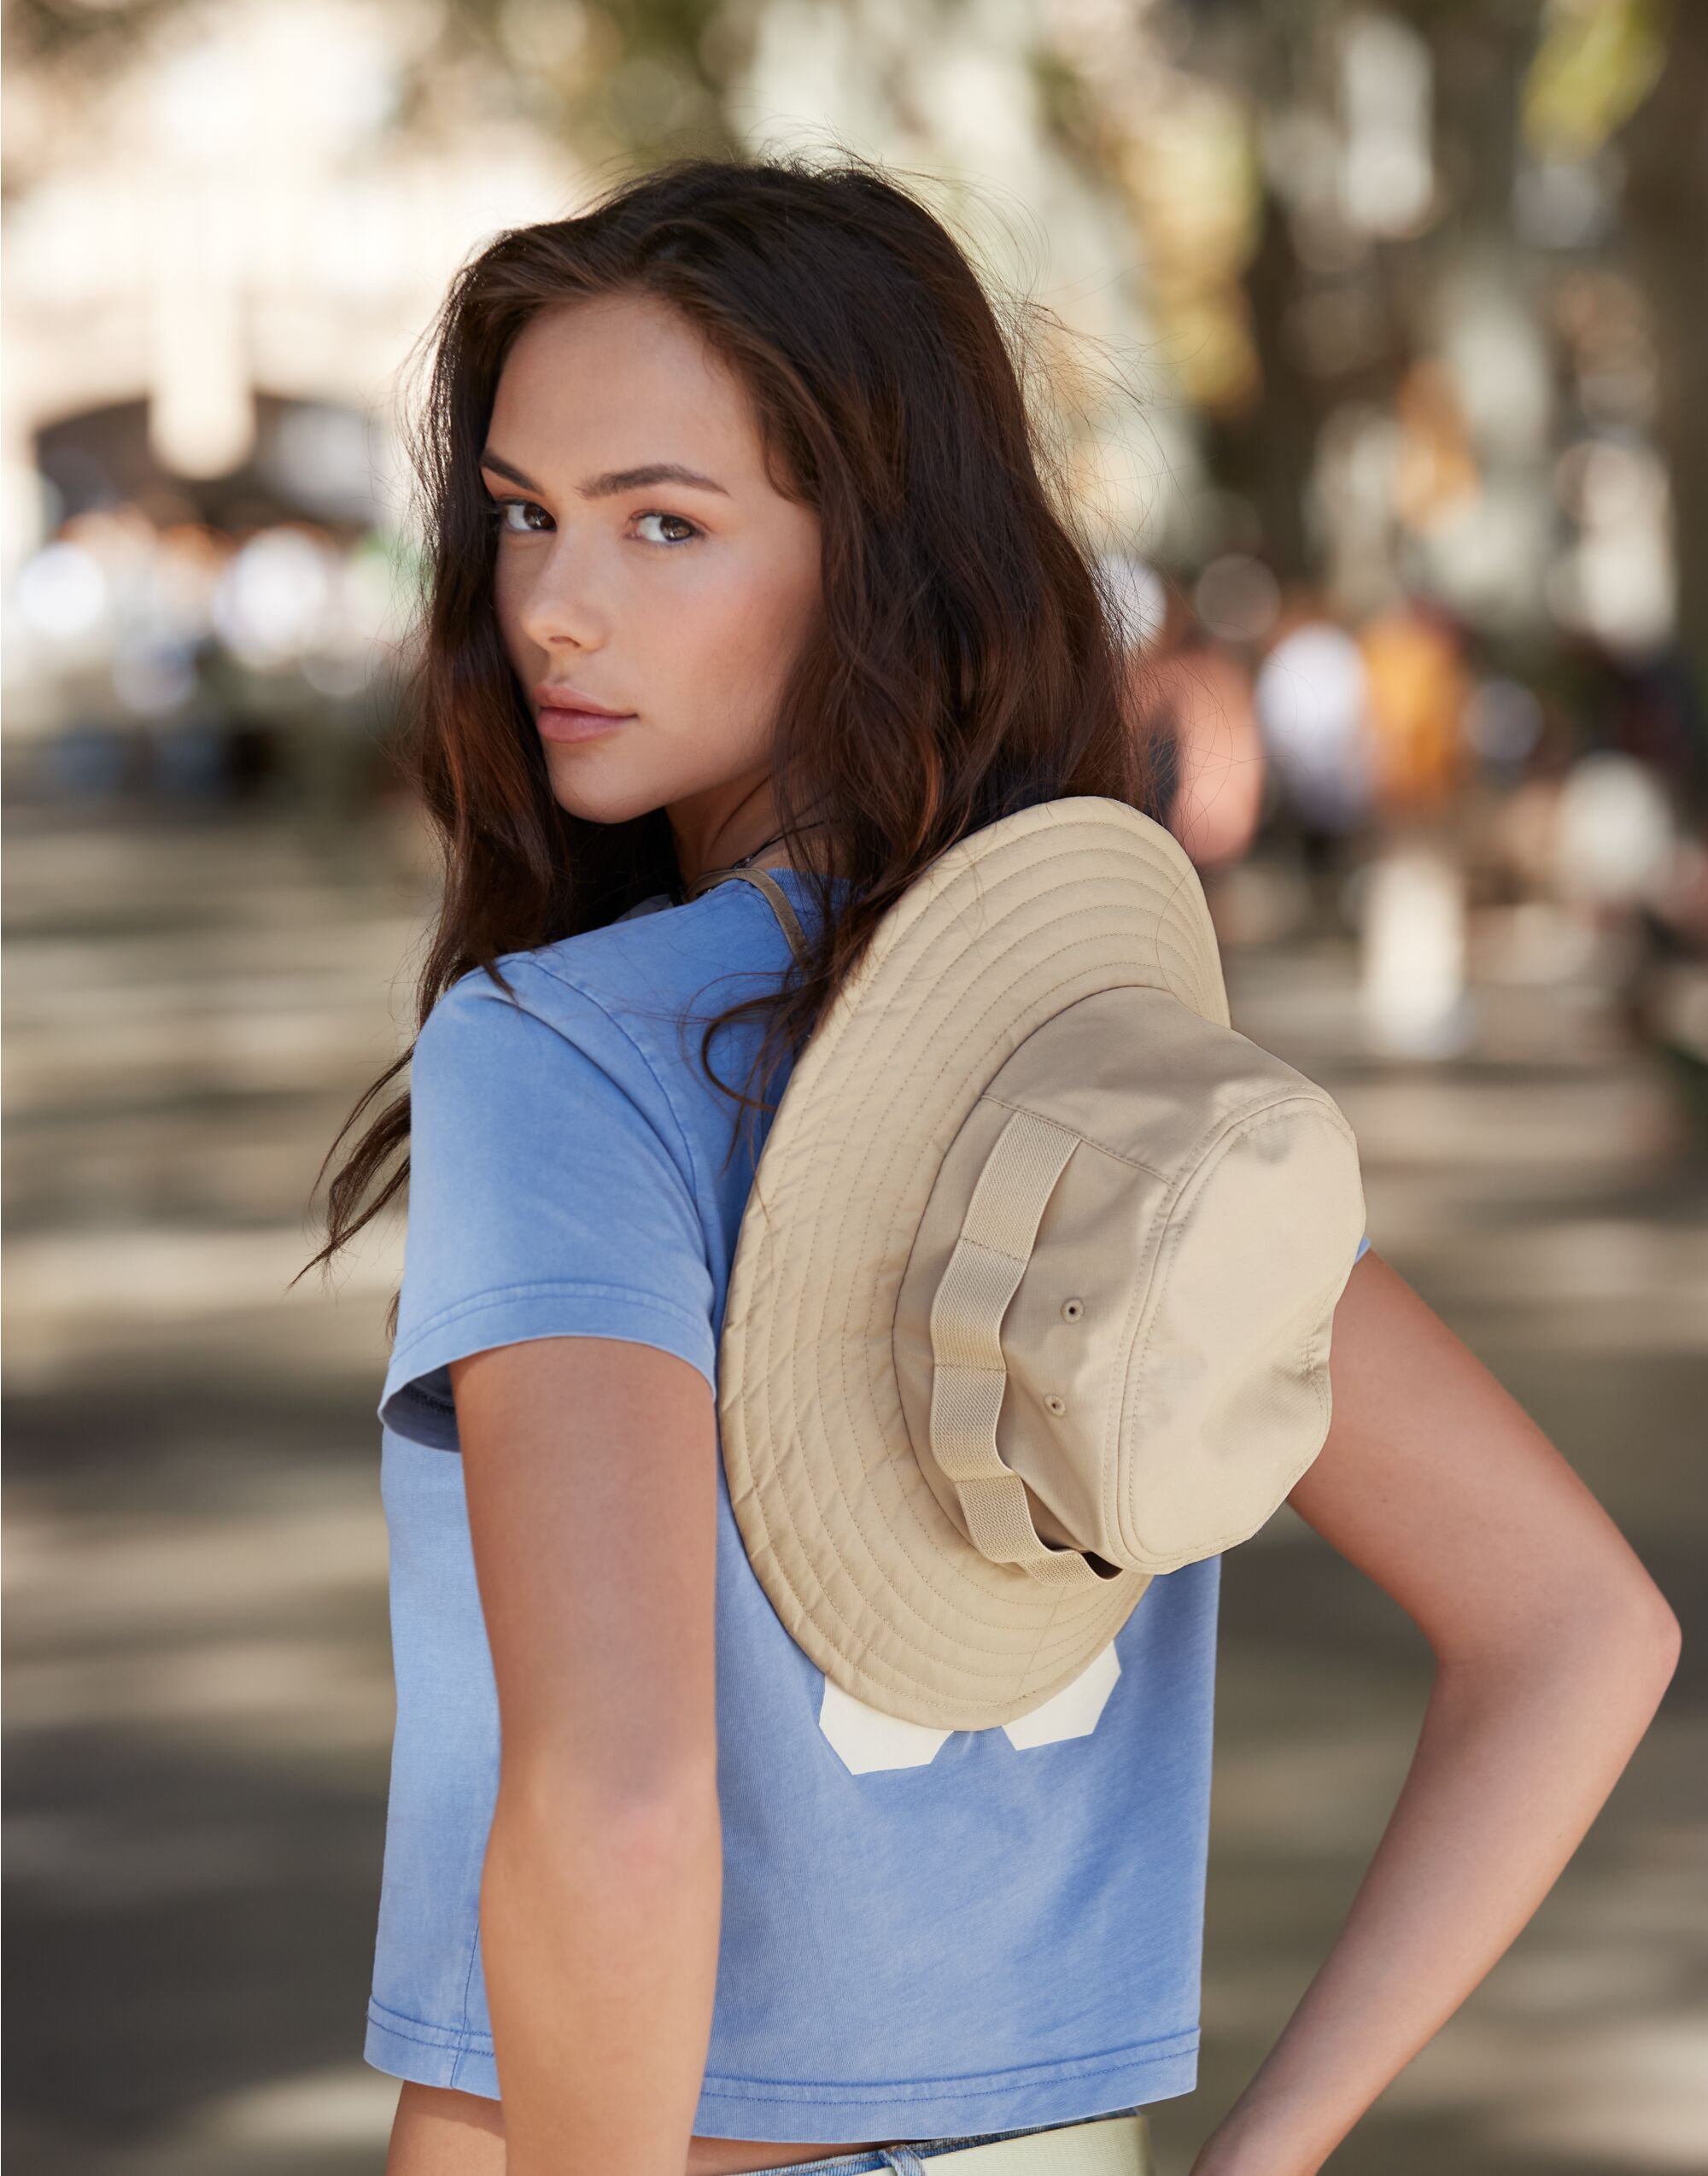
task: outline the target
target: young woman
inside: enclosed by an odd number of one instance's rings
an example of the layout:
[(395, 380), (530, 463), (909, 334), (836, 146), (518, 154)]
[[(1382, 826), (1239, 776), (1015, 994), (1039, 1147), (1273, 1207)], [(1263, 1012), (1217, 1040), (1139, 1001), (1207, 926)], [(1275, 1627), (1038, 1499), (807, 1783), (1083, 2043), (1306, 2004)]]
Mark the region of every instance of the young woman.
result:
[[(1147, 799), (1094, 576), (1043, 484), (1015, 364), (968, 263), (927, 210), (870, 169), (692, 163), (642, 180), (582, 217), (504, 234), (458, 276), (442, 318), (423, 449), (435, 536), (419, 714), (423, 790), (448, 850), (442, 913), (424, 979), (411, 1089), (375, 1117), (332, 1184), (330, 1255), (396, 1191), (411, 1143), (406, 1278), (381, 1410), (399, 1705), (367, 2060), (401, 2079), (391, 2176), (724, 2176), (763, 2169), (906, 2170), (979, 2141), (1032, 2133), (1036, 2167), (1071, 2167), (1074, 2130), (1195, 2084), (1217, 1559), (1158, 1579), (1118, 1635), (1121, 1676), (1091, 1727), (1032, 1743), (1005, 1729), (949, 1734), (934, 1757), (838, 1734), (828, 1686), (765, 1602), (733, 1520), (716, 1430), (714, 1361), (731, 1257), (765, 1123), (804, 1038), (890, 906), (945, 848), (1005, 815), (1065, 794)], [(1307, 2176), (1512, 1943), (1574, 1849), (1642, 1733), (1674, 1664), (1676, 1624), (1622, 1536), (1518, 1405), (1378, 1255), (1362, 1250), (1334, 1315), (1332, 1428), (1290, 1500), (1427, 1633), (1439, 1664), (1413, 1766), (1345, 1926), (1274, 2050), (1196, 2160), (1196, 2176)], [(798, 967), (768, 902), (745, 881), (698, 882), (740, 863), (773, 871), (805, 933)]]

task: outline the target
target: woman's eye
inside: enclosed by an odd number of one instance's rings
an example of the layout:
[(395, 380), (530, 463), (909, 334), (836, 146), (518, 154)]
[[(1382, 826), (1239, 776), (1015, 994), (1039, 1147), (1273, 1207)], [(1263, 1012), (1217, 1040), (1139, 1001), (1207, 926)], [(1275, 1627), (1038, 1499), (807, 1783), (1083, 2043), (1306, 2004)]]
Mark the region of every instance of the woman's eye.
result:
[(683, 518), (669, 513), (646, 512), (636, 517), (637, 524), (642, 526), (650, 524), (661, 525), (664, 534), (643, 534), (643, 541), (671, 544), (686, 542), (699, 533), (695, 525)]
[(538, 503), (523, 499), (508, 498), (489, 501), (493, 518), (499, 528), (513, 534), (540, 534), (538, 527), (527, 522), (512, 523), (508, 518), (512, 511), (519, 510), (525, 513), (539, 513), (548, 522), (550, 518)]

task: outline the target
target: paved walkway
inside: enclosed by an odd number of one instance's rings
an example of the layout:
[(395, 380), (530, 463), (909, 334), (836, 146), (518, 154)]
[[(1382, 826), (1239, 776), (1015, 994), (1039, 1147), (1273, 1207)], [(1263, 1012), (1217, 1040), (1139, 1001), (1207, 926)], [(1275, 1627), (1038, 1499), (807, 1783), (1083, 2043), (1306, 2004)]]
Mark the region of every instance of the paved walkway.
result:
[[(373, 2176), (395, 2090), (359, 2057), (377, 1888), (391, 1703), (373, 1406), (400, 1249), (392, 1225), (323, 1289), (285, 1284), (317, 1243), (304, 1214), (317, 1163), (352, 1102), (404, 1033), (427, 877), (406, 835), (380, 828), (331, 863), (272, 823), (137, 832), (101, 825), (13, 838), (8, 846), (8, 1641), (10, 2147), (31, 2176)], [(1485, 948), (1478, 1055), (1438, 1068), (1363, 1057), (1347, 948), (1243, 951), (1229, 960), (1236, 1023), (1325, 1082), (1359, 1131), (1374, 1241), (1526, 1405), (1595, 1488), (1697, 1629), (1708, 1527), (1708, 1166), (1689, 1155), (1664, 1073), (1622, 1044), (1593, 986), (1524, 980), (1508, 948)], [(1708, 2126), (1704, 1691), (1699, 1646), (1688, 1645), (1678, 1684), (1598, 1827), (1522, 1940), (1334, 2160), (1350, 2176), (1587, 2176), (1700, 2167)], [(1423, 1645), (1406, 1619), (1285, 1512), (1227, 1565), (1201, 2091), (1155, 2118), (1168, 2176), (1250, 2072), (1330, 1940), (1402, 1777), (1428, 1685)]]

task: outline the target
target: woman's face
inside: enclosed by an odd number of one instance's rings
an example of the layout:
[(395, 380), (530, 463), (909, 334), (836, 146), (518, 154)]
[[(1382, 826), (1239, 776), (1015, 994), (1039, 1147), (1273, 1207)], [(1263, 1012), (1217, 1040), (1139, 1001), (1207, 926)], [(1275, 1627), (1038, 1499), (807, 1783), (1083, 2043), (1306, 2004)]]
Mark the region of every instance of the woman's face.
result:
[(779, 696), (816, 611), (819, 593), (819, 522), (814, 512), (782, 495), (768, 477), (757, 422), (744, 386), (680, 313), (648, 295), (621, 295), (557, 306), (530, 320), (510, 350), (497, 389), (482, 469), (498, 530), (494, 588), (503, 640), (541, 734), (554, 797), (566, 810), (608, 823), (668, 807), (683, 863), (756, 845), (769, 828), (769, 750)]

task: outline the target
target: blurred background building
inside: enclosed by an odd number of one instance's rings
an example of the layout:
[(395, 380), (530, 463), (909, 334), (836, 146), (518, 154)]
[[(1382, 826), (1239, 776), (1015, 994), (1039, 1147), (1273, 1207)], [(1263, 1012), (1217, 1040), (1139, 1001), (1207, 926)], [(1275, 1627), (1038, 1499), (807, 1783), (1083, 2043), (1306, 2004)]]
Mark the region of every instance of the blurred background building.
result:
[[(1703, 1578), (1708, 1319), (1708, 9), (1658, 0), (12, 0), (5, 10), (3, 530), (6, 991), (12, 2141), (32, 2170), (377, 2170), (394, 2088), (356, 2060), (377, 1881), (389, 1706), (373, 1406), (401, 1250), (390, 1224), (325, 1288), (287, 1284), (314, 1244), (314, 1172), (356, 1094), (401, 1046), (436, 874), (394, 760), (420, 562), (403, 436), (422, 340), (453, 270), (501, 227), (565, 215), (634, 166), (687, 150), (850, 149), (891, 162), (949, 217), (997, 284), (1043, 301), (1044, 430), (1129, 640), (1136, 728), (1155, 736), (1171, 824), (1200, 867), (1225, 945), (1236, 1023), (1330, 1085), (1360, 1132), (1375, 1243), (1489, 1362), (1609, 1503), (1688, 1621)], [(1600, 1825), (1524, 1940), (1336, 2159), (1350, 2171), (1697, 2168), (1708, 2126), (1700, 1897), (1702, 1713), (1689, 1640), (1678, 1686)], [(1158, 2122), (1179, 2166), (1274, 2035), (1329, 1939), (1400, 1782), (1428, 1678), (1414, 1635), (1287, 1515), (1229, 1562), (1202, 2088)]]

